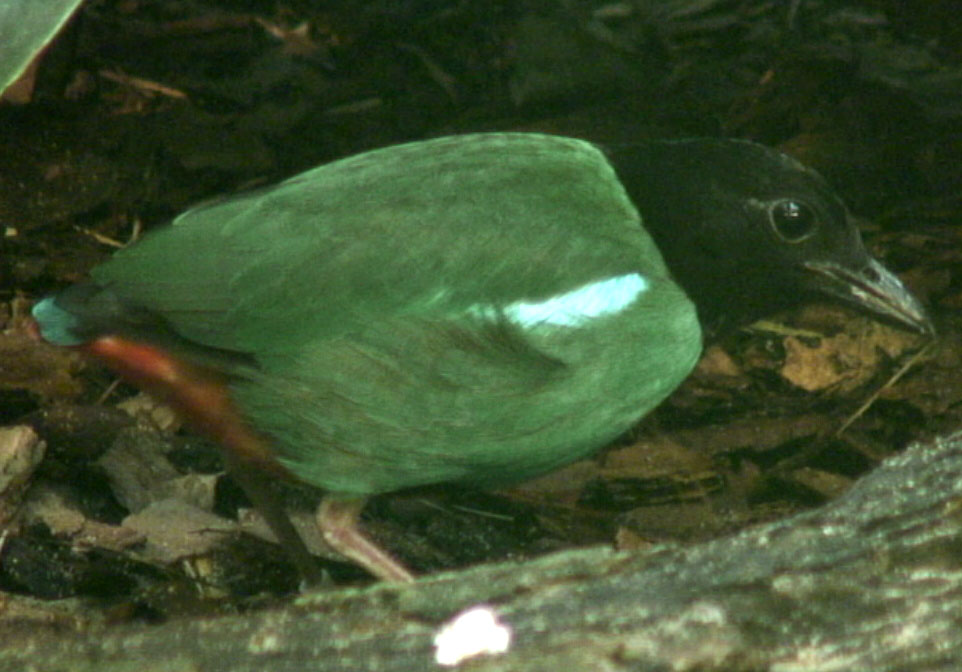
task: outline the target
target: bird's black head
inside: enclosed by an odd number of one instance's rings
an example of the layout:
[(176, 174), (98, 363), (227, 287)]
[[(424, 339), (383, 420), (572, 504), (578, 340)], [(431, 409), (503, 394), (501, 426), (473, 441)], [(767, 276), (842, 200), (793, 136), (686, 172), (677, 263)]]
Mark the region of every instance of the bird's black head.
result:
[(698, 307), (701, 320), (710, 332), (740, 326), (818, 295), (829, 296), (916, 330), (931, 331), (931, 324), (922, 307), (894, 275), (869, 255), (844, 204), (817, 173), (778, 151), (747, 141), (718, 138), (651, 142), (610, 149), (610, 158), (673, 274)]

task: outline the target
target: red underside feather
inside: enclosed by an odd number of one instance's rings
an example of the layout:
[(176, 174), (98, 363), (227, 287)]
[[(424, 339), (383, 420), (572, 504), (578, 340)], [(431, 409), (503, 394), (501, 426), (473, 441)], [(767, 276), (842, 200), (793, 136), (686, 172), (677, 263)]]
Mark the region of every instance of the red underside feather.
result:
[(283, 475), (287, 475), (283, 467), (273, 458), (266, 441), (254, 433), (240, 415), (229, 397), (227, 385), (223, 377), (215, 372), (180, 360), (153, 346), (130, 341), (114, 336), (105, 336), (90, 342), (80, 348), (116, 372), (124, 379), (153, 394), (172, 406), (191, 425), (233, 453), (235, 457), (246, 463)]

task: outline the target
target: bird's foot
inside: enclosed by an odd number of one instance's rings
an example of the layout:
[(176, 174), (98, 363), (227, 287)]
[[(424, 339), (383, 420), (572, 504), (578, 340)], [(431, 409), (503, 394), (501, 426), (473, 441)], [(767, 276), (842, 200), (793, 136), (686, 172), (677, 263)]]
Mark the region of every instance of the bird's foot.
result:
[(415, 577), (410, 571), (366, 535), (359, 527), (360, 514), (365, 503), (365, 499), (340, 499), (325, 497), (319, 506), (316, 515), (316, 521), (324, 539), (332, 548), (382, 580), (393, 582), (412, 582)]

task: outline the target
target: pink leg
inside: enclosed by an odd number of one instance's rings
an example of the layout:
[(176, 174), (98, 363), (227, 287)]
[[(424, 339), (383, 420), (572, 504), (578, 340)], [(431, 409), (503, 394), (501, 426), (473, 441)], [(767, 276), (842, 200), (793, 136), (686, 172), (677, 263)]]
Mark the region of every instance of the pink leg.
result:
[(367, 537), (359, 527), (359, 517), (365, 503), (365, 499), (340, 499), (325, 497), (319, 506), (316, 515), (317, 524), (325, 541), (334, 549), (359, 565), (380, 579), (391, 582), (409, 582), (414, 580), (414, 575), (384, 550)]

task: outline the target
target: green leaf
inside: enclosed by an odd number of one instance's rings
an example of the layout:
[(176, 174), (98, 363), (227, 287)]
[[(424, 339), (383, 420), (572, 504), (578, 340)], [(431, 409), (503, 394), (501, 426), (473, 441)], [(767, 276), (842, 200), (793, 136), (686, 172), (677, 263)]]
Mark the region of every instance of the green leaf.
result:
[(53, 38), (83, 0), (0, 0), (0, 94), (17, 80), (35, 57)]

